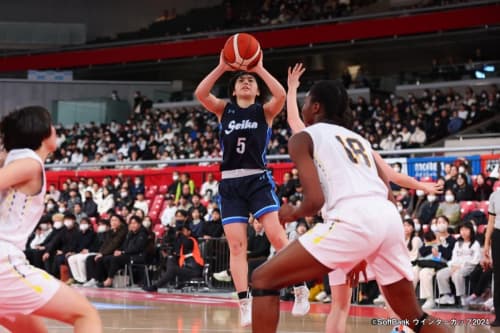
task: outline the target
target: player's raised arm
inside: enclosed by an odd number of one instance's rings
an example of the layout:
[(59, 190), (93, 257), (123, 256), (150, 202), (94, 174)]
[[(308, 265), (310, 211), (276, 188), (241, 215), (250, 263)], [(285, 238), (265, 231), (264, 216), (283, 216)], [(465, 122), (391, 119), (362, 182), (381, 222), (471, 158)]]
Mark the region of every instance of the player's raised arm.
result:
[(274, 118), (283, 109), (286, 97), (286, 92), (282, 85), (263, 67), (262, 56), (256, 66), (248, 70), (249, 72), (253, 72), (259, 76), (262, 79), (269, 89), (272, 96), (270, 100), (264, 104), (264, 110), (266, 117), (267, 122), (271, 125)]
[(300, 78), (305, 71), (302, 63), (296, 63), (293, 68), (291, 67), (288, 68), (288, 88), (286, 101), (287, 105), (287, 121), (292, 131), (292, 134), (294, 134), (305, 128), (305, 126), (299, 114), (299, 109), (297, 103), (297, 91), (300, 84)]
[(211, 93), (211, 90), (219, 78), (227, 71), (232, 71), (233, 69), (228, 65), (226, 63), (223, 58), (222, 51), (220, 55), (219, 63), (199, 84), (196, 89), (194, 93), (196, 97), (205, 108), (209, 111), (217, 115), (218, 119), (220, 120), (226, 104), (226, 101), (218, 98)]

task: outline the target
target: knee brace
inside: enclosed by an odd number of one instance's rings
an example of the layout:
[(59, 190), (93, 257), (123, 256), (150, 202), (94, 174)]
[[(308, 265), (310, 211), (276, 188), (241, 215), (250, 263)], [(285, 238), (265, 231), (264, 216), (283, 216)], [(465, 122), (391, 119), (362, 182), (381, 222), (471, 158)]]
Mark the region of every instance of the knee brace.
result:
[(253, 297), (274, 296), (279, 296), (280, 294), (280, 290), (261, 289), (252, 289), (252, 291), (251, 292)]

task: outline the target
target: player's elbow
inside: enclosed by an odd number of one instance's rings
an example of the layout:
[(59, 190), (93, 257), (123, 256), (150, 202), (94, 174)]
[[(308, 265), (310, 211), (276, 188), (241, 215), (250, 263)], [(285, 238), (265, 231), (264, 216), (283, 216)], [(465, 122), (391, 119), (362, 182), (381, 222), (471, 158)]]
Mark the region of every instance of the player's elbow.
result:
[(280, 106), (283, 107), (285, 103), (286, 99), (286, 91), (282, 88), (281, 88), (274, 94), (273, 95), (274, 99), (275, 98), (278, 105), (282, 105)]
[(202, 90), (199, 85), (195, 90), (194, 95), (199, 101), (203, 100), (206, 94), (204, 94)]

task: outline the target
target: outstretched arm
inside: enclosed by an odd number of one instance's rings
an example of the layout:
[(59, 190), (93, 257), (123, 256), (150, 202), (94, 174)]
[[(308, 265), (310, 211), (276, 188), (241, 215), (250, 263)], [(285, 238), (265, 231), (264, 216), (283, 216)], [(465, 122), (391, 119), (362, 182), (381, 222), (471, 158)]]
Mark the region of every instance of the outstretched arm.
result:
[(16, 160), (0, 169), (0, 191), (8, 188), (14, 186), (19, 187), (26, 184), (32, 180), (33, 180), (35, 174), (37, 176), (41, 174), (42, 170), (40, 163), (35, 160), (30, 158)]
[(282, 85), (263, 67), (263, 59), (262, 54), (259, 61), (256, 66), (248, 70), (249, 72), (253, 72), (258, 75), (262, 79), (269, 89), (272, 96), (270, 100), (264, 104), (264, 113), (265, 113), (267, 121), (270, 127), (274, 118), (283, 109), (286, 97), (286, 92)]
[(389, 181), (406, 188), (417, 189), (422, 190), (428, 194), (442, 194), (443, 190), (442, 186), (438, 185), (437, 183), (421, 182), (418, 181), (412, 177), (394, 171), (392, 167), (386, 163), (383, 159), (377, 152), (373, 151), (374, 158), (377, 163), (383, 170), (387, 177)]
[(287, 121), (292, 131), (292, 134), (294, 134), (305, 128), (305, 126), (299, 115), (299, 111), (297, 103), (297, 91), (300, 84), (300, 78), (305, 70), (302, 63), (296, 63), (293, 68), (289, 67), (288, 70), (288, 87), (286, 103), (287, 103)]
[(196, 97), (205, 108), (211, 112), (217, 115), (219, 122), (227, 102), (224, 100), (218, 98), (211, 93), (211, 90), (215, 84), (218, 79), (227, 71), (233, 70), (230, 66), (226, 64), (223, 58), (222, 51), (220, 55), (219, 63), (216, 68), (211, 71), (199, 84), (194, 93)]

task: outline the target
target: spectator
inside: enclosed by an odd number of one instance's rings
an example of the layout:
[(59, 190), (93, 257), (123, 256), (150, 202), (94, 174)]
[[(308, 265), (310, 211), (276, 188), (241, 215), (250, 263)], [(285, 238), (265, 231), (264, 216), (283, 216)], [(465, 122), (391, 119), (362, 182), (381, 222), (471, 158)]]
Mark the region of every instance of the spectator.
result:
[(445, 190), (445, 201), (440, 203), (438, 208), (436, 212), (436, 217), (443, 215), (447, 217), (451, 225), (455, 226), (459, 223), (461, 211), (460, 210), (460, 205), (456, 201), (454, 192), (451, 190)]
[(107, 186), (103, 187), (102, 192), (98, 197), (97, 201), (98, 213), (101, 215), (107, 213), (115, 207), (114, 196), (110, 191)]
[(486, 201), (489, 199), (491, 192), (492, 194), (492, 189), (491, 185), (486, 182), (485, 179), (484, 175), (482, 173), (477, 175), (476, 180), (476, 185), (474, 189), (474, 200), (479, 201)]
[(426, 243), (419, 251), (421, 258), (427, 258), (431, 260), (424, 263), (419, 260), (418, 265), (421, 269), (419, 273), (420, 289), (420, 299), (426, 300), (423, 306), (423, 309), (428, 309), (433, 308), (435, 304), (434, 299), (434, 294), (432, 282), (433, 277), (438, 270), (447, 267), (445, 263), (451, 259), (453, 248), (455, 244), (455, 238), (448, 233), (449, 223), (448, 219), (444, 216), (437, 217), (437, 224), (436, 233), (429, 231), (424, 234), (424, 239)]
[(193, 208), (191, 211), (190, 215), (189, 226), (192, 232), (192, 236), (198, 239), (202, 237), (202, 228), (205, 221), (203, 220), (202, 216), (203, 216), (198, 208)]
[(451, 259), (448, 263), (448, 267), (440, 270), (437, 274), (436, 278), (441, 296), (436, 302), (441, 305), (446, 304), (455, 304), (455, 296), (452, 297), (449, 279), (452, 279), (456, 290), (455, 294), (460, 297), (462, 306), (466, 306), (465, 278), (474, 270), (475, 266), (479, 264), (481, 256), (479, 243), (475, 239), (475, 234), (473, 226), (470, 222), (465, 222), (460, 228), (460, 237), (454, 245), (453, 251)]
[(133, 208), (142, 210), (145, 215), (147, 215), (149, 211), (149, 206), (147, 202), (144, 197), (144, 193), (142, 192), (137, 192), (136, 197), (136, 199), (134, 203)]
[(112, 287), (114, 277), (118, 271), (133, 260), (134, 263), (144, 263), (144, 256), (148, 239), (148, 234), (146, 230), (142, 225), (142, 220), (140, 217), (134, 215), (130, 219), (128, 227), (128, 232), (122, 245), (111, 254), (103, 256), (104, 274), (105, 279), (102, 283), (98, 283), (98, 287)]
[(460, 202), (461, 201), (469, 201), (474, 200), (475, 194), (472, 186), (468, 184), (467, 176), (463, 173), (459, 173), (457, 177), (457, 186), (455, 190), (456, 200), (456, 201)]
[(432, 222), (431, 221), (436, 215), (439, 206), (439, 202), (435, 199), (437, 199), (436, 195), (432, 194), (428, 194), (426, 198), (427, 200), (424, 202), (422, 204), (419, 211), (416, 212), (416, 216), (423, 225), (428, 225)]
[(53, 254), (53, 259), (52, 264), (49, 268), (49, 273), (58, 278), (61, 277), (60, 271), (61, 265), (65, 264), (67, 263), (66, 258), (76, 252), (77, 250), (79, 238), (79, 230), (76, 224), (76, 217), (70, 212), (64, 214), (64, 218), (63, 222), (64, 226), (57, 238), (52, 245), (51, 250), (43, 254), (47, 261), (49, 255)]
[(165, 226), (170, 225), (175, 226), (175, 214), (177, 210), (177, 208), (174, 204), (174, 196), (171, 194), (167, 193), (165, 196), (165, 200), (166, 204), (165, 208), (163, 211), (160, 219), (162, 224)]
[(179, 182), (177, 186), (176, 193), (175, 192), (176, 197), (175, 198), (177, 203), (179, 201), (182, 194), (187, 195), (183, 193), (183, 186), (186, 185), (188, 186), (189, 194), (189, 195), (193, 195), (194, 194), (195, 186), (194, 182), (190, 177), (189, 173), (183, 172), (180, 176)]
[(202, 237), (205, 239), (218, 238), (222, 237), (223, 233), (222, 221), (221, 218), (220, 211), (218, 208), (214, 208), (212, 212), (212, 216), (210, 220), (204, 222), (202, 226)]
[(218, 196), (218, 184), (217, 179), (216, 181), (212, 172), (208, 172), (206, 177), (206, 181), (202, 184), (200, 192), (201, 195), (205, 201), (209, 201)]
[(80, 224), (81, 220), (84, 218), (88, 218), (87, 214), (84, 212), (82, 210), (81, 204), (77, 203), (76, 203), (73, 208), (73, 213), (76, 219), (76, 223)]
[[(127, 234), (127, 227), (124, 220), (120, 215), (115, 214), (110, 217), (110, 230), (105, 231), (103, 243), (96, 254), (90, 255), (87, 257), (85, 262), (88, 281), (82, 286), (87, 287), (96, 287), (98, 282), (96, 282), (105, 280), (104, 273), (103, 257), (113, 254), (115, 250), (119, 249), (123, 242)], [(98, 230), (101, 228), (101, 230), (106, 228), (104, 225), (100, 224)]]
[(131, 197), (135, 198), (136, 197), (138, 193), (145, 193), (145, 187), (144, 185), (141, 177), (135, 177), (133, 186), (129, 189)]
[(203, 268), (204, 261), (201, 255), (197, 240), (191, 236), (191, 231), (188, 225), (183, 225), (180, 229), (176, 241), (179, 248), (178, 252), (173, 252), (179, 256), (177, 261), (174, 256), (169, 258), (167, 265), (166, 272), (160, 276), (158, 280), (150, 286), (143, 287), (144, 290), (149, 291), (157, 291), (158, 287), (164, 286), (169, 283), (173, 283), (177, 280), (176, 289), (181, 289), (190, 278), (201, 276)]
[(71, 283), (75, 282), (80, 283), (85, 283), (87, 280), (87, 276), (85, 268), (85, 261), (88, 256), (93, 251), (96, 244), (96, 235), (89, 220), (83, 217), (79, 224), (79, 228), (80, 232), (78, 239), (77, 248), (74, 254), (67, 255), (67, 261), (70, 271), (70, 275), (73, 277), (67, 282)]
[(85, 200), (83, 204), (82, 211), (89, 217), (94, 217), (98, 216), (98, 208), (93, 198), (93, 195), (91, 191), (86, 191), (85, 194)]

